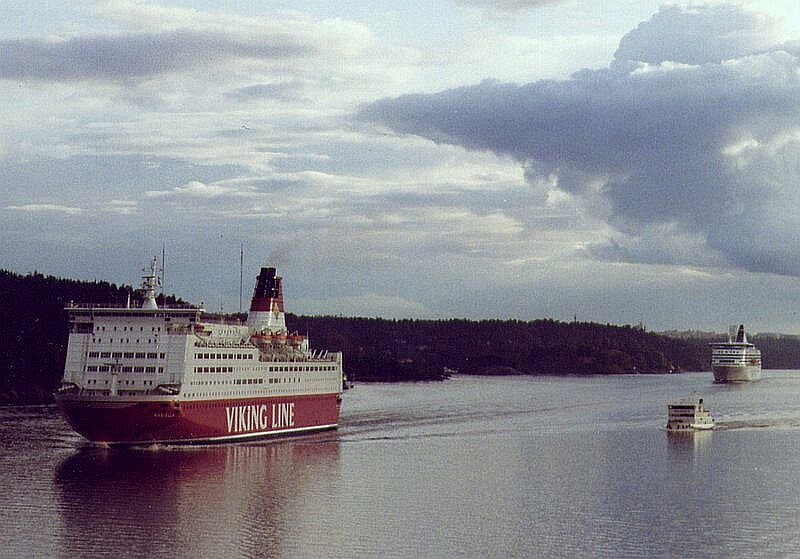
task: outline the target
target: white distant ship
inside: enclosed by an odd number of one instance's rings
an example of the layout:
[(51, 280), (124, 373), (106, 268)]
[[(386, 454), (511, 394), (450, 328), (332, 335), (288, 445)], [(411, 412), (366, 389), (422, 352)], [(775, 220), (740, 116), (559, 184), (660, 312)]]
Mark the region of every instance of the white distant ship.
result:
[(714, 428), (714, 420), (709, 411), (705, 409), (703, 398), (697, 399), (693, 398), (688, 401), (668, 405), (668, 421), (665, 429), (671, 432), (685, 432), (697, 430), (709, 430)]
[(735, 326), (729, 329), (728, 342), (715, 342), (710, 344), (712, 348), (712, 358), (711, 363), (715, 381), (719, 383), (732, 382), (743, 382), (756, 381), (762, 379), (762, 370), (761, 351), (753, 344), (748, 342), (743, 325), (739, 325), (738, 332)]

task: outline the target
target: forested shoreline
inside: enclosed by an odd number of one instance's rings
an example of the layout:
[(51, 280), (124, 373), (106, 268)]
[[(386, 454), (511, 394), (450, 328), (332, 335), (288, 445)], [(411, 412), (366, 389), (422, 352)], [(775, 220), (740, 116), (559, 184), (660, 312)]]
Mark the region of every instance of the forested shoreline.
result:
[[(356, 382), (379, 382), (441, 380), (453, 374), (525, 374), (538, 375), (661, 374), (708, 370), (710, 353), (707, 342), (720, 339), (713, 334), (700, 334), (689, 337), (651, 333), (640, 327), (578, 322), (562, 322), (548, 319), (529, 321), (507, 320), (395, 320), (330, 316), (299, 316), (287, 314), (287, 328), (309, 336), (313, 348), (344, 352), (345, 373)], [(89, 282), (64, 279), (35, 273), (22, 275), (0, 270), (0, 403), (47, 403), (52, 401), (52, 392), (59, 384), (64, 365), (68, 328), (65, 306), (71, 302), (101, 305), (124, 305), (129, 299), (136, 304), (138, 294), (133, 287), (100, 281)], [(794, 336), (752, 336), (752, 340), (763, 350), (765, 368), (800, 368), (800, 340)], [(167, 304), (182, 303), (171, 295)]]

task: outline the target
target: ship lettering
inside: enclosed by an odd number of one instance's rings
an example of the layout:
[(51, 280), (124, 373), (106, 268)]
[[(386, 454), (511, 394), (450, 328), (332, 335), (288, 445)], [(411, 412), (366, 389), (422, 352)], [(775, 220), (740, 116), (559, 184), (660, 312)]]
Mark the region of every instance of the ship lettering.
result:
[(269, 423), (268, 410), (266, 404), (260, 405), (247, 405), (230, 407), (226, 407), (226, 416), (228, 433), (237, 433), (261, 430), (267, 430)]
[(272, 429), (290, 427), (294, 427), (294, 402), (291, 403), (284, 403), (272, 404)]

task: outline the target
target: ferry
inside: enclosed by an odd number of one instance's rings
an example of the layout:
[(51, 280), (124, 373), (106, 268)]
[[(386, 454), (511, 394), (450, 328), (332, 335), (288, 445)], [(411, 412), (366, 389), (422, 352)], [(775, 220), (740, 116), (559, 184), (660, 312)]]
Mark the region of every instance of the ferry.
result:
[(709, 411), (705, 409), (703, 398), (698, 399), (692, 398), (688, 401), (668, 405), (668, 420), (666, 426), (667, 431), (672, 432), (688, 432), (696, 430), (709, 430), (714, 428), (714, 420)]
[(75, 431), (90, 441), (112, 445), (168, 443), (208, 443), (245, 440), (271, 436), (301, 434), (338, 427), (344, 378), (341, 352), (311, 351), (307, 337), (286, 329), (281, 278), (273, 267), (261, 267), (245, 323), (207, 315), (202, 307), (160, 308), (155, 300), (159, 282), (156, 257), (142, 277), (143, 302), (140, 307), (104, 307), (68, 305), (69, 333), (66, 362), (61, 385), (54, 396), (66, 420)]
[(711, 343), (712, 351), (711, 365), (715, 381), (719, 383), (756, 381), (762, 379), (762, 369), (761, 352), (755, 345), (747, 341), (744, 326), (740, 324), (737, 331), (736, 326), (729, 328), (728, 342), (717, 342)]

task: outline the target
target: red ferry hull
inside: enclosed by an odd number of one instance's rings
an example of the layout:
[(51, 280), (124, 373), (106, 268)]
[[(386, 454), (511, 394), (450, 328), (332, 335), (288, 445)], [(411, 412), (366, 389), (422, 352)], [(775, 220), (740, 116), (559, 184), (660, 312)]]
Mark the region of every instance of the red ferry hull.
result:
[(306, 396), (188, 401), (140, 398), (122, 401), (118, 398), (110, 400), (67, 395), (58, 395), (57, 400), (64, 416), (76, 432), (91, 441), (112, 444), (191, 443), (232, 441), (273, 436), (298, 434), (337, 428), (341, 399), (338, 393)]

